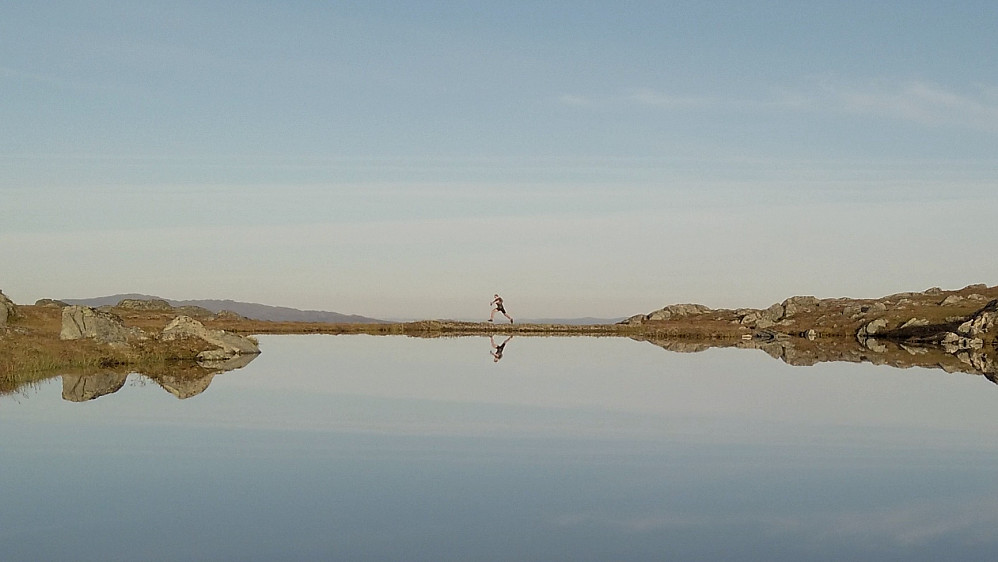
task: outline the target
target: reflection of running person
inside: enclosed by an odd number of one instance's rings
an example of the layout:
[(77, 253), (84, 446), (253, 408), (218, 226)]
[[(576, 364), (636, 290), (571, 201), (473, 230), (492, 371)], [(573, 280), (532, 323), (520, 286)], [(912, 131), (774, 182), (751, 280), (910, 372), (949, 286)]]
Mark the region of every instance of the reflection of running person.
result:
[(496, 345), (493, 336), (490, 336), (490, 342), (493, 349), (491, 353), (494, 358), (494, 362), (498, 362), (502, 357), (505, 345), (514, 337), (510, 335), (501, 343), (503, 344)]
[(497, 294), (495, 294), (491, 305), (495, 307), (492, 311), (490, 317), (489, 322), (492, 322), (494, 320), (494, 316), (496, 312), (500, 312), (508, 319), (511, 324), (513, 323), (513, 318), (509, 316), (504, 308), (503, 303), (503, 299)]

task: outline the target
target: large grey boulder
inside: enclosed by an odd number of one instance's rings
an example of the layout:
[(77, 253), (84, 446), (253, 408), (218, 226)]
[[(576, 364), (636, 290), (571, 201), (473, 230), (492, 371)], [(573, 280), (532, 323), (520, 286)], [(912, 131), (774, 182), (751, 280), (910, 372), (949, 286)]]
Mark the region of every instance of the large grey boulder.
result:
[(84, 306), (68, 306), (62, 309), (62, 327), (59, 339), (66, 340), (73, 340), (91, 338), (101, 343), (118, 344), (124, 344), (133, 339), (143, 339), (145, 336), (141, 329), (124, 327), (120, 318), (111, 313)]
[(260, 353), (258, 345), (248, 338), (220, 330), (215, 330), (207, 328), (200, 322), (190, 317), (181, 315), (175, 318), (163, 331), (160, 335), (160, 341), (171, 341), (190, 338), (200, 339), (216, 347), (218, 349), (204, 351), (199, 354), (198, 359), (206, 361), (216, 361), (241, 355), (256, 354)]
[(14, 303), (0, 291), (0, 327), (5, 326), (10, 318), (17, 316), (17, 309)]

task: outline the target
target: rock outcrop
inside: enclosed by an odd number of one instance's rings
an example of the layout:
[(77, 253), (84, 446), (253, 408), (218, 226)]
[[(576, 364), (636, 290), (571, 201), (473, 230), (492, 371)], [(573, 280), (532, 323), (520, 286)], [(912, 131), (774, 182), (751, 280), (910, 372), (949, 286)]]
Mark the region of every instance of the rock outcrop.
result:
[(198, 306), (182, 306), (176, 307), (172, 305), (167, 301), (163, 299), (122, 299), (112, 308), (125, 314), (136, 312), (140, 313), (147, 312), (157, 313), (156, 312), (188, 316), (199, 319), (208, 319), (216, 317), (213, 312), (205, 308)]
[(821, 301), (817, 298), (813, 296), (795, 296), (787, 299), (781, 303), (784, 310), (784, 318), (790, 318), (802, 312), (810, 312), (821, 306)]
[(647, 315), (637, 315), (622, 323), (636, 332), (632, 337), (675, 351), (695, 351), (712, 347), (755, 348), (793, 365), (810, 365), (827, 361), (868, 362), (904, 368), (914, 366), (980, 374), (998, 384), (998, 288), (978, 284), (951, 291), (933, 288), (920, 292), (899, 293), (876, 299), (830, 298), (821, 299), (811, 296), (795, 296), (764, 309), (743, 308), (732, 310), (674, 305)]
[(36, 301), (35, 306), (43, 307), (48, 308), (63, 308), (70, 305), (62, 301), (53, 299), (44, 298)]
[(126, 344), (131, 340), (142, 339), (146, 337), (140, 328), (126, 328), (119, 317), (111, 313), (84, 306), (68, 306), (62, 309), (62, 328), (60, 334), (60, 340), (73, 340), (91, 338), (101, 343), (114, 344)]
[(190, 338), (198, 339), (216, 347), (216, 349), (203, 351), (198, 356), (199, 361), (220, 361), (242, 355), (260, 354), (259, 346), (248, 338), (220, 330), (207, 329), (202, 323), (188, 316), (178, 316), (163, 330), (159, 337), (160, 341), (171, 341)]
[(17, 307), (13, 302), (0, 291), (0, 327), (4, 327), (8, 322), (8, 320), (17, 316)]
[(641, 324), (647, 321), (662, 321), (702, 314), (710, 311), (710, 308), (700, 304), (673, 304), (645, 315), (635, 315), (620, 323), (631, 325)]
[(746, 325), (754, 328), (763, 329), (770, 328), (785, 317), (785, 307), (781, 304), (775, 304), (765, 309), (760, 310), (752, 309), (740, 309), (736, 312), (739, 317), (739, 324)]
[(188, 316), (197, 319), (213, 319), (217, 318), (217, 315), (211, 311), (203, 307), (186, 305), (184, 306), (173, 307), (173, 311), (175, 314)]
[(998, 334), (998, 305), (998, 299), (991, 301), (968, 320), (959, 326), (958, 331), (961, 334), (970, 337), (990, 336), (993, 340)]
[(116, 304), (116, 308), (143, 311), (169, 311), (173, 310), (173, 306), (166, 301), (161, 299), (123, 299)]

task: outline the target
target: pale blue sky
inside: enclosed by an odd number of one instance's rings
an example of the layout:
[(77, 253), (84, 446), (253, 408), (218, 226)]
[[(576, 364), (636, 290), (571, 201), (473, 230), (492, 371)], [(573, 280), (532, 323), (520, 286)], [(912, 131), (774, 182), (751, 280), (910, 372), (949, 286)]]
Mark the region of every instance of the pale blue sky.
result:
[(681, 301), (716, 306), (764, 306), (795, 294), (869, 297), (937, 285), (998, 284), (998, 261), (990, 256), (998, 198), (998, 8), (994, 2), (502, 2), (231, 3), (51, 2), (0, 5), (0, 287), (17, 302), (141, 291), (171, 298), (228, 298), (385, 317), (485, 317), (492, 292), (503, 293), (514, 316), (626, 316)]

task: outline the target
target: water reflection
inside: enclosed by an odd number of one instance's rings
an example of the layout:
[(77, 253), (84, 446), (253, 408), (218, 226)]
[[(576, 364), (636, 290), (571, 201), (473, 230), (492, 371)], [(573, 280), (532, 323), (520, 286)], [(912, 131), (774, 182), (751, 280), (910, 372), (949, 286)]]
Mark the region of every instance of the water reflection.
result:
[(62, 375), (62, 396), (64, 400), (75, 402), (83, 402), (93, 400), (102, 396), (115, 393), (123, 387), (128, 376), (128, 372), (105, 373), (82, 375)]
[(914, 367), (943, 370), (948, 373), (965, 373), (983, 376), (998, 385), (998, 351), (994, 346), (966, 347), (952, 343), (945, 345), (919, 345), (866, 338), (862, 341), (842, 338), (818, 338), (813, 340), (802, 337), (791, 337), (781, 334), (762, 332), (761, 336), (746, 340), (713, 340), (709, 341), (635, 336), (635, 340), (647, 342), (672, 352), (693, 353), (713, 348), (732, 348), (761, 350), (772, 357), (793, 366), (811, 366), (821, 363), (834, 362), (869, 363), (904, 369)]
[[(241, 355), (225, 361), (194, 362), (180, 361), (171, 362), (136, 373), (154, 382), (169, 393), (181, 400), (193, 397), (205, 392), (216, 375), (245, 367), (258, 356), (254, 355)], [(105, 369), (95, 373), (62, 373), (62, 399), (71, 402), (86, 402), (118, 392), (124, 387), (129, 375), (136, 372), (126, 367)], [(40, 380), (24, 380), (1, 393), (13, 394), (31, 385), (39, 384)]]
[[(998, 350), (993, 346), (967, 348), (956, 345), (918, 345), (867, 338), (862, 341), (842, 338), (817, 338), (793, 337), (764, 331), (747, 340), (695, 340), (667, 337), (633, 336), (629, 339), (650, 343), (668, 351), (680, 353), (698, 353), (714, 348), (734, 348), (760, 351), (791, 366), (812, 366), (822, 363), (867, 363), (903, 369), (914, 367), (942, 370), (947, 373), (964, 373), (982, 376), (998, 385)], [(258, 355), (242, 355), (222, 361), (172, 362), (140, 373), (180, 400), (203, 394), (216, 374), (243, 368), (255, 359)], [(97, 373), (68, 373), (62, 375), (64, 400), (74, 402), (85, 402), (117, 392), (122, 388), (131, 368), (101, 370)], [(0, 382), (0, 395), (16, 393), (37, 382), (37, 378), (26, 377), (19, 381), (16, 376)], [(501, 360), (514, 335), (508, 335), (499, 343), (494, 335), (489, 335), (490, 353), (495, 364)]]
[(491, 353), (493, 357), (493, 361), (497, 363), (499, 361), (503, 358), (504, 349), (506, 345), (513, 337), (512, 335), (507, 336), (505, 340), (500, 344), (496, 344), (493, 336), (490, 335), (490, 344), (492, 348)]
[[(846, 363), (825, 363), (798, 370), (758, 352), (717, 349), (703, 353), (672, 353), (625, 338), (517, 338), (513, 360), (497, 366), (484, 358), (485, 344), (500, 346), (505, 338), (417, 338), (357, 336), (264, 336), (264, 353), (245, 369), (210, 379), (213, 391), (181, 402), (135, 375), (115, 397), (81, 405), (60, 400), (57, 380), (43, 382), (35, 399), (0, 403), (0, 426), (6, 428), (0, 452), (5, 479), (0, 525), (4, 561), (65, 560), (479, 560), (992, 560), (998, 552), (998, 416), (998, 395), (983, 378)], [(105, 379), (80, 379), (68, 386), (85, 396), (113, 390), (119, 382), (110, 371)], [(197, 371), (172, 374), (193, 385)]]

